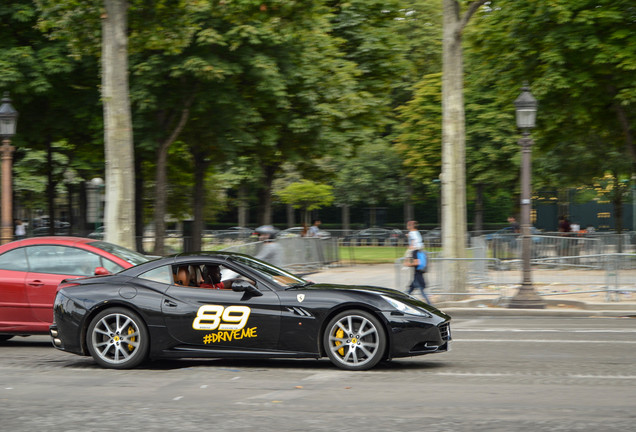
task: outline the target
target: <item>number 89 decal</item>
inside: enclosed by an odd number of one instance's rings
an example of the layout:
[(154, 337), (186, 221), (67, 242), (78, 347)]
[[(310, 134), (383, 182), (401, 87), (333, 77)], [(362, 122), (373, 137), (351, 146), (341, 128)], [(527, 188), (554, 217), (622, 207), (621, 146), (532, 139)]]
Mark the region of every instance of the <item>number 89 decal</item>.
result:
[(195, 319), (193, 322), (192, 327), (196, 330), (240, 330), (244, 328), (251, 312), (251, 308), (244, 306), (230, 306), (226, 308), (220, 305), (204, 305), (199, 308)]

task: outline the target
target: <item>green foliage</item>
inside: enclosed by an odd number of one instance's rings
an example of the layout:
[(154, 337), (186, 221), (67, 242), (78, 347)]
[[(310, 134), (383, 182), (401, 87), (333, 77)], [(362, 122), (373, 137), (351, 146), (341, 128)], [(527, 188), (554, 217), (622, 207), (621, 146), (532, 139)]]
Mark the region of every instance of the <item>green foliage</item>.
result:
[(396, 128), (397, 135), (395, 141), (396, 148), (402, 156), (410, 177), (417, 181), (425, 184), (430, 182), (438, 177), (441, 169), (441, 73), (426, 75), (415, 87), (413, 98), (405, 105), (398, 108), (400, 123)]
[(566, 186), (576, 185), (608, 170), (629, 173), (636, 160), (633, 133), (636, 123), (633, 107), (636, 100), (636, 83), (634, 79), (636, 56), (635, 7), (630, 0), (597, 0), (534, 2), (522, 3), (503, 0), (496, 2), (496, 7), (486, 8), (479, 15), (477, 25), (470, 33), (470, 51), (476, 64), (488, 64), (487, 68), (478, 70), (481, 82), (490, 81), (490, 87), (499, 89), (496, 97), (502, 106), (508, 101), (509, 112), (513, 112), (512, 102), (518, 94), (520, 85), (525, 80), (531, 81), (533, 94), (539, 99), (538, 123), (533, 135), (535, 139), (536, 170), (545, 184)]
[(403, 175), (400, 158), (395, 149), (383, 142), (379, 141), (368, 144), (353, 157), (339, 162), (339, 167), (334, 186), (336, 193), (336, 202), (349, 205), (361, 203), (372, 205), (378, 205), (384, 202), (400, 202), (405, 198), (402, 185)]
[(290, 184), (276, 193), (283, 203), (292, 205), (295, 209), (303, 209), (307, 211), (316, 210), (331, 205), (334, 199), (332, 186), (323, 184), (318, 184), (303, 178), (302, 180)]

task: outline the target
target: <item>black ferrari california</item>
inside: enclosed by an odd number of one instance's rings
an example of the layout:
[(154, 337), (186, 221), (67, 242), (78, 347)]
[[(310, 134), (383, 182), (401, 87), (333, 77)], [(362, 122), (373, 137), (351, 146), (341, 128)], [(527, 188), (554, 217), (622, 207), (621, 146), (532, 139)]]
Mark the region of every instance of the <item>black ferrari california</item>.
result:
[(337, 367), (350, 370), (366, 370), (385, 360), (447, 351), (451, 340), (449, 316), (433, 307), (399, 291), (382, 287), (316, 284), (244, 254), (222, 253), (181, 254), (141, 264), (112, 275), (62, 281), (54, 303), (54, 321), (50, 328), (53, 345), (61, 350), (81, 355), (91, 355), (97, 363), (105, 367), (120, 369), (135, 367), (148, 359), (172, 357), (279, 358), (319, 358), (326, 355)]

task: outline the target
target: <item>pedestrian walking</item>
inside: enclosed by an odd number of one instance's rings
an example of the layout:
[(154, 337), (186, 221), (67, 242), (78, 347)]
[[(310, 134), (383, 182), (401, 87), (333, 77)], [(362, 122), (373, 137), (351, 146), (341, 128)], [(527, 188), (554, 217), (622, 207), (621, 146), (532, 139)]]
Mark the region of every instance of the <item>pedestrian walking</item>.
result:
[(20, 220), (18, 218), (15, 223), (15, 236), (17, 240), (24, 238), (25, 238), (26, 234), (25, 224)]
[(413, 275), (413, 279), (409, 287), (408, 294), (410, 295), (418, 287), (424, 300), (427, 304), (432, 304), (425, 291), (426, 287), (424, 276), (424, 274), (427, 270), (428, 260), (426, 252), (420, 249), (414, 249), (411, 254), (411, 258), (406, 263), (406, 267), (413, 267), (414, 270)]
[(320, 232), (319, 227), (321, 225), (321, 221), (320, 219), (317, 219), (313, 220), (312, 225), (309, 229), (307, 235), (309, 237), (318, 237)]
[(408, 239), (409, 245), (408, 247), (409, 251), (423, 248), (423, 243), (421, 234), (417, 228), (417, 221), (413, 220), (407, 221)]

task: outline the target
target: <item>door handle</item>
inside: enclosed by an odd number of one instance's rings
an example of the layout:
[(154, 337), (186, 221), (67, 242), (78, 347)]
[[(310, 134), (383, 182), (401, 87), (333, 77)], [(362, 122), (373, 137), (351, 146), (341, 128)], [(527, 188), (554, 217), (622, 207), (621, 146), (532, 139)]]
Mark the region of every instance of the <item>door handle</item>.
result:
[(164, 300), (164, 305), (170, 307), (176, 307), (178, 306), (177, 303), (174, 302), (169, 300)]
[(33, 280), (28, 283), (28, 285), (36, 287), (42, 286), (45, 284), (39, 280)]

